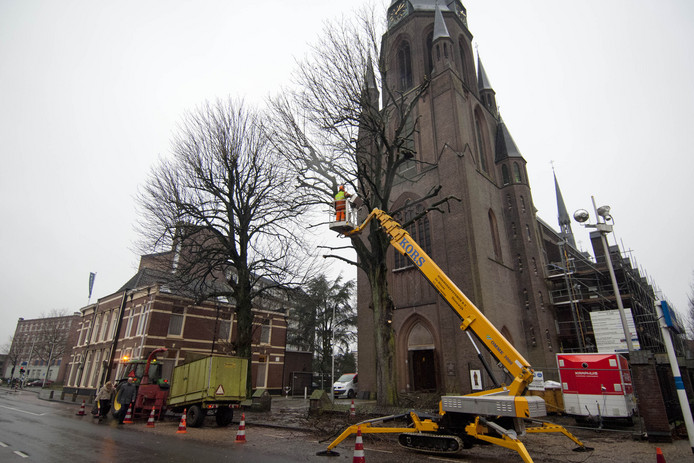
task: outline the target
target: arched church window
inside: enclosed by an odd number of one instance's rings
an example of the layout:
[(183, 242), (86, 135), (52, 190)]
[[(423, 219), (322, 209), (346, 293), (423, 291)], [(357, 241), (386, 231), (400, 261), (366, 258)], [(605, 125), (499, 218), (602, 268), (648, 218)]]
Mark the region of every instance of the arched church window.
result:
[(405, 159), (397, 168), (397, 173), (399, 177), (410, 179), (414, 178), (417, 173), (417, 164), (415, 158), (415, 146), (414, 135), (415, 133), (414, 118), (411, 112), (404, 122), (403, 127), (401, 132), (402, 142), (400, 146), (400, 153)]
[[(429, 220), (427, 215), (423, 215), (422, 217), (404, 227), (411, 236), (427, 254), (431, 254), (431, 241)], [(424, 211), (424, 207), (420, 204), (414, 207), (410, 207), (393, 215), (394, 219), (400, 223), (404, 224), (420, 214)], [(398, 252), (394, 252), (394, 269), (401, 269), (411, 267), (414, 265), (409, 257), (403, 255)]]
[(466, 44), (462, 38), (458, 42), (460, 54), (460, 58), (461, 66), (460, 64), (461, 77), (464, 83), (467, 83), (467, 79), (466, 56)]
[(526, 211), (526, 207), (524, 198), (521, 194), (520, 199), (522, 211), (524, 214)]
[(413, 83), (412, 70), (410, 44), (404, 40), (398, 48), (397, 56), (399, 79), (399, 86), (400, 90), (407, 90), (412, 87)]
[(520, 169), (518, 163), (514, 162), (513, 167), (514, 182), (517, 183), (521, 183), (522, 179)]
[(476, 132), (478, 156), (481, 170), (486, 173), (488, 172), (487, 162), (486, 158), (486, 154), (487, 150), (486, 141), (482, 127), (482, 121), (481, 116), (478, 111), (475, 114), (475, 130)]
[(490, 227), (490, 231), (492, 239), (494, 253), (495, 259), (502, 262), (502, 255), (498, 230), (497, 221), (494, 213), (491, 209), (488, 211), (488, 215)]
[(510, 182), (508, 168), (505, 164), (503, 165), (502, 166), (502, 175), (503, 185), (508, 185)]
[(534, 257), (532, 258), (532, 262), (533, 270), (535, 275), (538, 275), (538, 269), (536, 261)]
[(532, 345), (532, 346), (536, 346), (537, 343), (536, 338), (534, 327), (531, 326), (529, 332)]
[(530, 243), (531, 241), (531, 233), (530, 228), (528, 224), (525, 225), (526, 231), (527, 239)]
[(426, 47), (427, 61), (428, 66), (426, 70), (426, 75), (430, 75), (433, 68), (433, 59), (432, 55), (433, 51), (433, 31), (427, 35), (426, 43)]
[(511, 227), (512, 231), (512, 235), (514, 238), (517, 237), (517, 230), (515, 222), (512, 222)]

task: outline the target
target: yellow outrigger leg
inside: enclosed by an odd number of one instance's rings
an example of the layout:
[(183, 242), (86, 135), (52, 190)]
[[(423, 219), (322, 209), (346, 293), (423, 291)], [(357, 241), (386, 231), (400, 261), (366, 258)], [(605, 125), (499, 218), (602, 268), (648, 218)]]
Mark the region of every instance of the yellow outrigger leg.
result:
[(563, 434), (574, 442), (579, 446), (572, 450), (579, 452), (595, 450), (594, 449), (586, 446), (575, 436), (562, 426), (548, 422), (536, 421), (543, 426), (526, 427), (526, 433), (548, 433), (559, 432)]
[[(477, 439), (491, 443), (495, 445), (510, 449), (516, 451), (521, 457), (525, 463), (534, 463), (523, 443), (517, 437), (515, 431), (509, 431), (502, 428), (494, 423), (490, 422), (477, 415), (474, 422), (469, 424), (465, 429), (467, 434)], [(487, 435), (490, 427), (494, 428), (502, 437), (498, 438)]]
[(332, 450), (334, 448), (345, 439), (352, 434), (356, 434), (359, 428), (362, 434), (404, 433), (409, 432), (434, 432), (439, 429), (438, 425), (429, 419), (421, 420), (414, 411), (409, 413), (414, 425), (413, 427), (374, 427), (373, 424), (393, 420), (407, 416), (407, 414), (391, 415), (363, 421), (354, 425), (350, 426), (328, 445), (326, 450), (317, 452), (317, 455), (324, 456), (339, 456), (339, 453)]

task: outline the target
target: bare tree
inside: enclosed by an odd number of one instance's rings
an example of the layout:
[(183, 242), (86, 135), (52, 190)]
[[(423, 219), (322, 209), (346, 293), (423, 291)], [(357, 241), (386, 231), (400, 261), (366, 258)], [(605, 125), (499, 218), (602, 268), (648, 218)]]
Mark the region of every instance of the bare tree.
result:
[[(395, 183), (417, 169), (409, 169), (416, 161), (413, 138), (419, 123), (412, 110), (428, 89), (429, 83), (426, 79), (401, 90), (389, 86), (387, 59), (379, 59), (377, 72), (373, 70), (372, 57), (380, 57), (381, 30), (385, 20), (376, 20), (374, 12), (364, 9), (352, 20), (342, 20), (326, 24), (321, 41), (314, 46), (309, 57), (299, 62), (295, 77), (296, 90), (285, 92), (270, 102), (278, 125), (272, 139), (295, 170), (302, 194), (316, 205), (330, 206), (339, 184), (347, 183), (358, 196), (367, 213), (377, 207), (394, 215), (392, 193)], [(378, 224), (372, 221), (367, 233), (351, 238), (351, 245), (356, 251), (358, 261), (352, 261), (336, 252), (329, 252), (327, 256), (352, 263), (363, 271), (370, 284), (371, 293), (369, 305), (373, 310), (377, 364), (377, 400), (382, 406), (398, 403), (393, 346), (394, 333), (389, 323), (393, 306), (387, 283), (386, 253), (389, 247), (389, 239), (378, 230)], [(434, 187), (420, 202), (424, 202), (438, 195), (440, 187)]]
[(69, 313), (64, 310), (53, 310), (47, 314), (44, 314), (38, 330), (34, 335), (33, 350), (33, 356), (37, 359), (46, 363), (47, 369), (44, 379), (44, 386), (46, 380), (49, 376), (52, 364), (66, 353), (68, 347), (67, 343), (70, 330), (70, 324), (64, 319)]
[[(182, 291), (190, 291), (198, 301), (223, 297), (235, 304), (238, 335), (235, 345), (237, 355), (251, 359), (253, 305), (273, 291), (299, 281), (304, 273), (302, 267), (307, 261), (303, 253), (305, 249), (295, 223), (306, 207), (287, 188), (291, 183), (290, 173), (269, 142), (260, 115), (240, 102), (228, 100), (204, 105), (186, 116), (173, 142), (173, 156), (162, 160), (153, 170), (138, 198), (141, 212), (140, 231), (145, 243), (153, 250), (175, 249), (173, 283)], [(247, 387), (251, 391), (251, 371), (249, 367)]]
[(15, 371), (17, 366), (20, 362), (27, 348), (26, 338), (18, 338), (11, 336), (4, 350), (6, 351), (7, 355), (7, 361), (9, 365), (12, 365), (10, 376), (10, 382), (14, 377)]

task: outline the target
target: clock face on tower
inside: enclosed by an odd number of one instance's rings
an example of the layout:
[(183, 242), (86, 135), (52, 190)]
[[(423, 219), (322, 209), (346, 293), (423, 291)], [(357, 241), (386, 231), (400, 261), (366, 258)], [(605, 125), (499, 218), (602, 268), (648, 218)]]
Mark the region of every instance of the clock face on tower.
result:
[(391, 6), (388, 12), (388, 24), (393, 25), (401, 19), (408, 14), (408, 4), (407, 0), (401, 0)]

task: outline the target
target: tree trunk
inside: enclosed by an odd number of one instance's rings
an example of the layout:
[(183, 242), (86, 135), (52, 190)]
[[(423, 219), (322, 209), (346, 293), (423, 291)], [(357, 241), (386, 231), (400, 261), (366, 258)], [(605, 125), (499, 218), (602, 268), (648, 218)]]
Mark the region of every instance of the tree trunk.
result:
[(244, 272), (239, 271), (238, 276), (239, 282), (236, 294), (237, 328), (237, 356), (248, 360), (248, 365), (246, 387), (247, 398), (251, 398), (253, 385), (252, 380), (252, 341), (253, 327), (252, 325), (254, 316), (252, 312), (252, 303), (250, 285), (242, 284)]
[(373, 267), (373, 271), (369, 277), (371, 284), (371, 294), (373, 309), (373, 316), (376, 353), (377, 403), (382, 406), (394, 406), (398, 404), (398, 396), (396, 376), (394, 332), (392, 328), (392, 318), (393, 304), (388, 292), (387, 275), (388, 269), (384, 263)]

